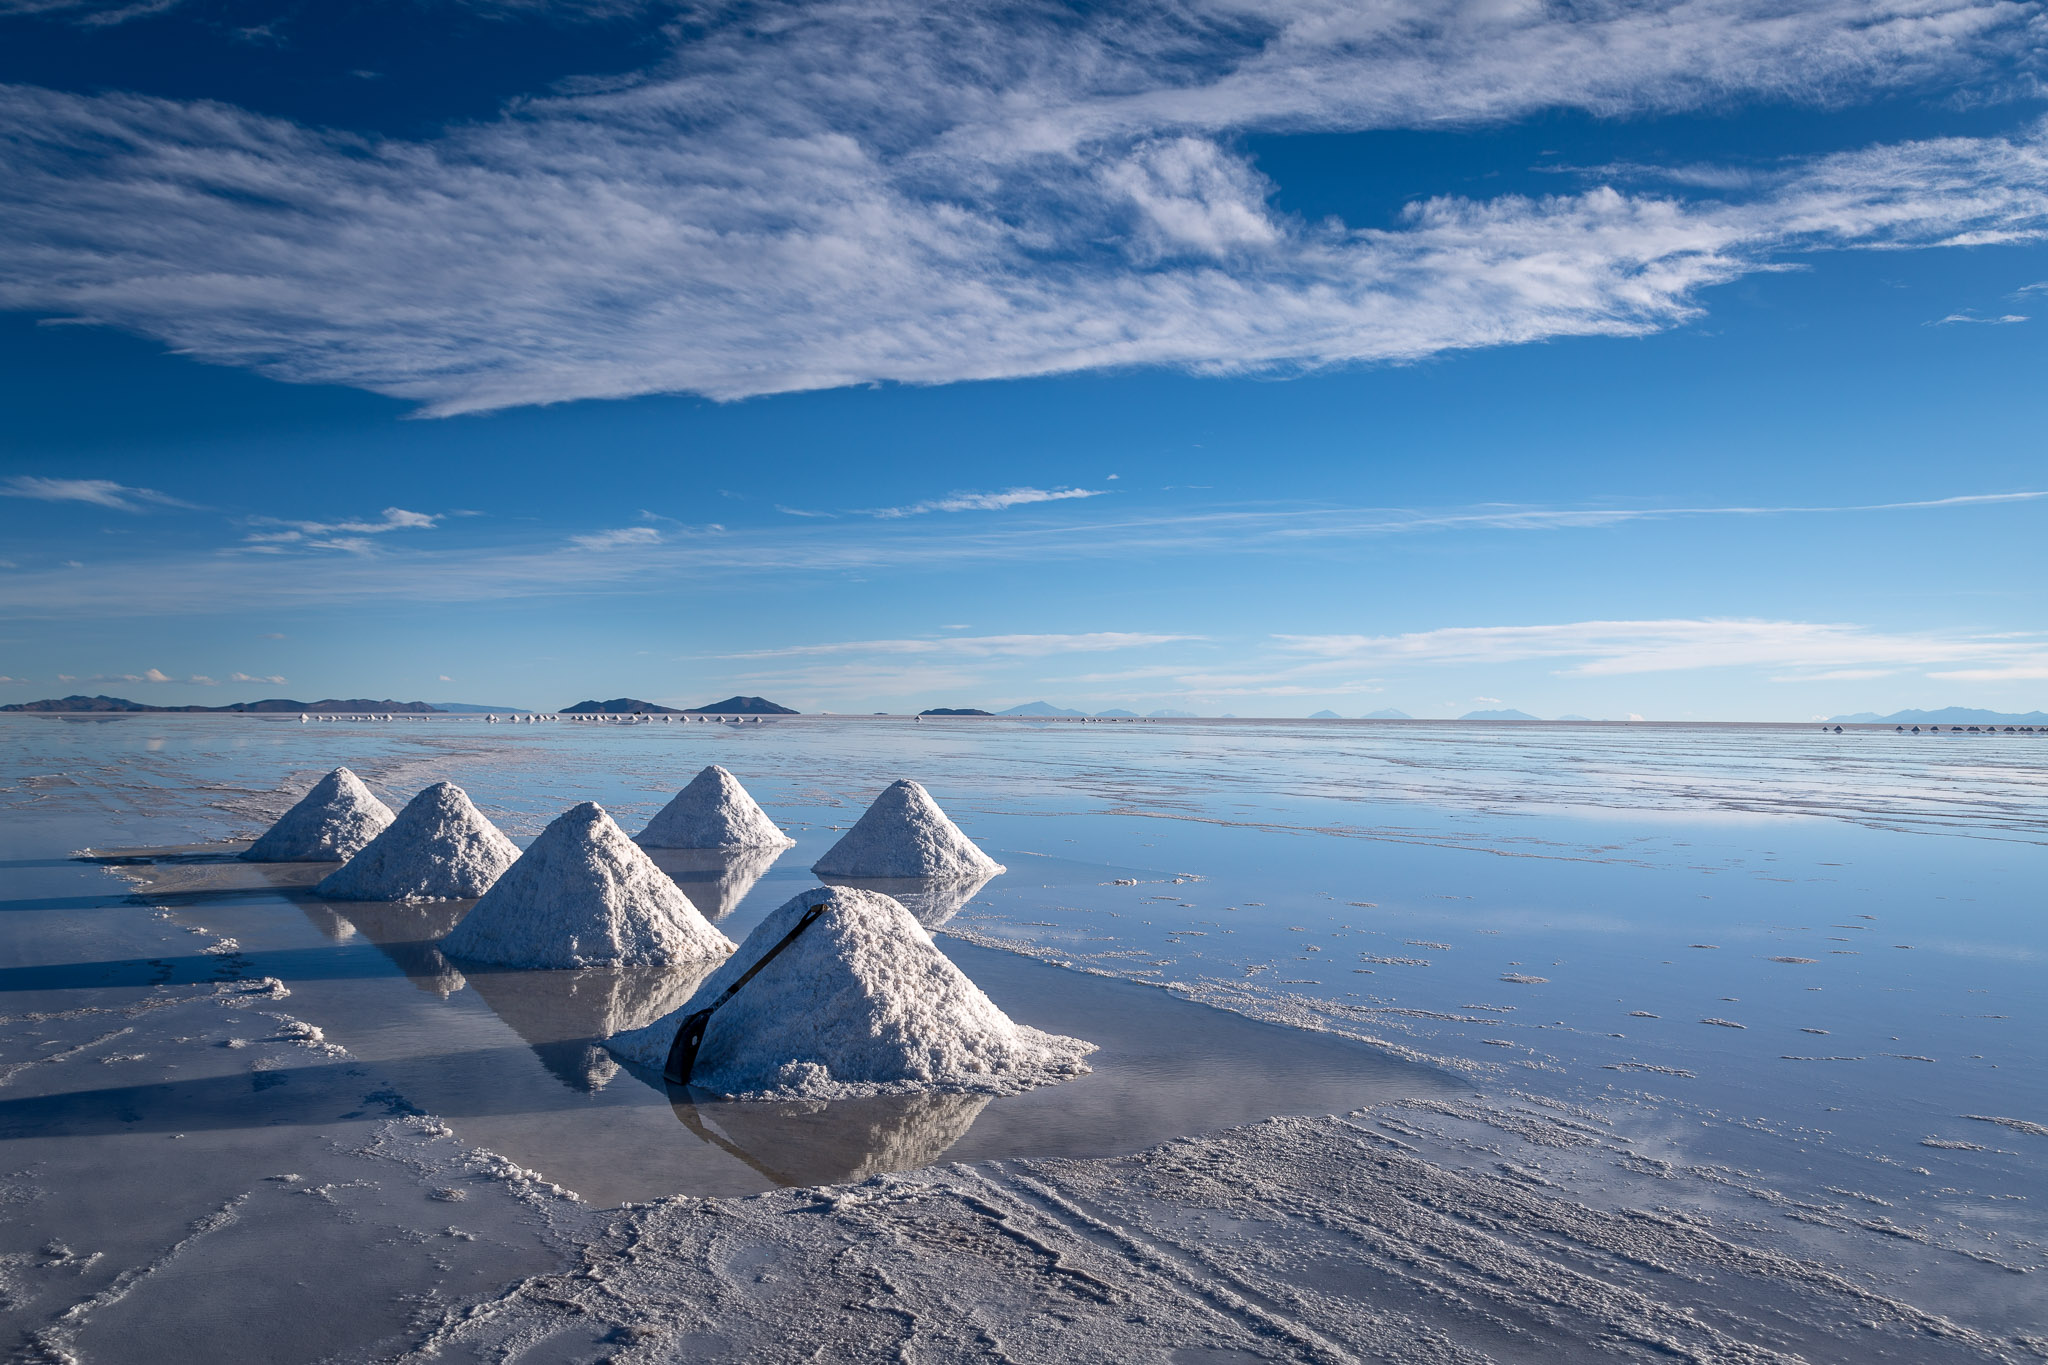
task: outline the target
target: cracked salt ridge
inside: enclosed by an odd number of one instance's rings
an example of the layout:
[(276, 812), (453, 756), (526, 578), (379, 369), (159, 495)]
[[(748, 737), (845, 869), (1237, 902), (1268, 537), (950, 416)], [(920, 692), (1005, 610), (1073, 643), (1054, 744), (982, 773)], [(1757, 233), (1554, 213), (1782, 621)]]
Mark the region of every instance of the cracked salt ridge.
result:
[[(1669, 1197), (1670, 1169), (1615, 1170), (1617, 1207), (1601, 1209), (1558, 1197), (1546, 1171), (1572, 1151), (1621, 1155), (1601, 1126), (1533, 1107), (1411, 1101), (1339, 1118), (1277, 1119), (1112, 1160), (991, 1163), (877, 1177), (856, 1185), (780, 1192), (740, 1201), (672, 1199), (592, 1218), (577, 1267), (521, 1282), (487, 1303), (445, 1315), (403, 1359), (516, 1356), (544, 1341), (552, 1359), (615, 1345), (626, 1359), (974, 1359), (1057, 1360), (1110, 1360), (1223, 1357), (1430, 1362), (1637, 1360), (1650, 1356), (1749, 1362), (1863, 1362), (1884, 1351), (1924, 1362), (2006, 1361), (2014, 1344), (1872, 1290), (1802, 1257), (1745, 1239), (1745, 1220), (1638, 1207)], [(1900, 1229), (1881, 1220), (1837, 1221), (1839, 1240), (1895, 1239)]]

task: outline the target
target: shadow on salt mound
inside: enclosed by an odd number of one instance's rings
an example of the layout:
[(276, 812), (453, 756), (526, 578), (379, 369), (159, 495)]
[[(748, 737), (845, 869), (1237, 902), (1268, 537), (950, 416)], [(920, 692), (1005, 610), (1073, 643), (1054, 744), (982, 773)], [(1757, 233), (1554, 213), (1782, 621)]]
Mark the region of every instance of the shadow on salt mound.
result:
[(324, 776), (239, 857), (250, 862), (346, 862), (391, 824), (396, 817), (347, 767), (339, 767)]
[(922, 925), (929, 929), (940, 927), (948, 921), (992, 879), (994, 874), (977, 874), (956, 878), (863, 878), (832, 876), (823, 878), (829, 885), (852, 887), (885, 895), (905, 906)]
[(678, 849), (647, 847), (647, 856), (661, 868), (706, 918), (715, 922), (731, 912), (786, 849), (782, 846), (723, 849)]
[(811, 869), (821, 877), (864, 878), (939, 878), (990, 877), (1007, 870), (972, 844), (918, 782), (906, 780), (894, 783), (880, 795), (854, 825)]
[(418, 793), (383, 831), (337, 871), (316, 885), (315, 894), (327, 899), (354, 901), (446, 900), (479, 898), (519, 857), (519, 848), (475, 809), (462, 789), (444, 780)]
[(587, 1093), (601, 1089), (620, 1068), (596, 1041), (618, 1032), (644, 1026), (681, 1005), (717, 964), (709, 960), (676, 967), (640, 966), (570, 970), (479, 972), (469, 982), (496, 1015), (526, 1042), (548, 1070), (571, 1089)]
[(595, 802), (583, 802), (553, 820), (441, 944), (442, 951), (457, 959), (528, 968), (573, 968), (603, 965), (657, 965), (727, 957), (735, 948)]
[(873, 1096), (835, 1101), (697, 1103), (685, 1089), (670, 1087), (671, 1102), (678, 1119), (699, 1138), (729, 1153), (776, 1184), (786, 1187), (852, 1183), (873, 1175), (930, 1166), (965, 1135), (994, 1096), (983, 1093), (932, 1092)]
[(644, 846), (681, 849), (786, 848), (796, 842), (779, 829), (730, 772), (717, 765), (707, 766), (656, 815), (636, 840)]
[(732, 958), (718, 968), (683, 1006), (649, 1027), (620, 1034), (606, 1044), (621, 1058), (660, 1072), (682, 1020), (711, 1003), (786, 936), (812, 905), (824, 903), (826, 911), (711, 1017), (695, 1064), (693, 1087), (749, 1099), (829, 1099), (935, 1090), (1009, 1094), (1086, 1073), (1091, 1044), (1014, 1023), (941, 952), (907, 909), (885, 895), (847, 887), (818, 887), (800, 894), (766, 917)]

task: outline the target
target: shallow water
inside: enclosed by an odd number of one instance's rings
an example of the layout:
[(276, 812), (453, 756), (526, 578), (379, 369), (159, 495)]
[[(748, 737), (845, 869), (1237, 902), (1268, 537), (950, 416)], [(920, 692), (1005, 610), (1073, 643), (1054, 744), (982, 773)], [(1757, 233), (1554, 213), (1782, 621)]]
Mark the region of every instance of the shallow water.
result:
[[(240, 717), (140, 717), (89, 726), (7, 717), (7, 912), (9, 1012), (234, 972), (289, 981), (291, 1013), (316, 1024), (409, 1105), (600, 1203), (675, 1189), (736, 1192), (940, 1159), (1131, 1150), (1168, 1135), (1274, 1114), (1331, 1112), (1395, 1094), (1522, 1093), (1606, 1107), (1676, 1168), (1723, 1170), (1824, 1217), (1884, 1222), (1916, 1256), (1916, 1283), (1995, 1322), (2026, 1323), (2022, 1270), (2048, 1269), (2048, 1076), (2036, 978), (2048, 949), (2048, 736), (1821, 735), (1805, 727), (1055, 726), (805, 718), (762, 725), (496, 726), (454, 721), (302, 726)], [(428, 946), (452, 909), (327, 906), (274, 883), (216, 892), (166, 883), (144, 899), (237, 944), (235, 954), (128, 950), (112, 927), (127, 889), (60, 857), (71, 847), (184, 843), (254, 834), (313, 773), (346, 761), (390, 800), (448, 776), (522, 841), (574, 800), (598, 799), (633, 831), (706, 761), (735, 771), (799, 844), (761, 871), (678, 867), (671, 873), (734, 935), (813, 880), (805, 869), (890, 779), (916, 776), (1008, 871), (941, 915), (945, 948), (1017, 1018), (1107, 1044), (1095, 1077), (996, 1102), (885, 1106), (844, 1118), (681, 1101), (590, 1049), (588, 1021), (650, 1005), (634, 989), (467, 973)], [(164, 1091), (66, 1099), (76, 1132), (134, 1130), (147, 1099), (169, 1124), (232, 1123), (247, 1075)], [(261, 1092), (277, 1106), (297, 1076)]]

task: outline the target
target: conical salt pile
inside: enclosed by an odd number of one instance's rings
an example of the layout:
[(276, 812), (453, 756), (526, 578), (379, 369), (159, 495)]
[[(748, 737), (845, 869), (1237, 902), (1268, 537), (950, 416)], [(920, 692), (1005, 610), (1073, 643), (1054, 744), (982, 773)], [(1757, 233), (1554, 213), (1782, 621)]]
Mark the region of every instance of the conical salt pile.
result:
[(346, 862), (394, 821), (393, 813), (348, 768), (339, 767), (322, 778), (240, 856), (251, 861)]
[(328, 899), (367, 901), (468, 899), (480, 896), (519, 858), (519, 849), (476, 810), (461, 788), (444, 781), (424, 789), (406, 805), (391, 824), (346, 864), (315, 886), (315, 894)]
[(707, 766), (656, 815), (638, 838), (639, 843), (652, 847), (698, 849), (767, 847), (782, 848), (793, 844), (730, 773), (719, 765)]
[(1015, 1024), (943, 954), (907, 909), (885, 895), (851, 888), (820, 887), (802, 893), (766, 917), (731, 958), (712, 973), (681, 1008), (646, 1028), (618, 1035), (606, 1044), (621, 1058), (660, 1070), (683, 1019), (710, 1004), (788, 934), (811, 906), (824, 903), (824, 913), (711, 1016), (690, 1081), (696, 1086), (748, 1098), (832, 1098), (935, 1090), (1010, 1093), (1082, 1074), (1094, 1045)]
[(597, 803), (582, 802), (554, 820), (440, 945), (454, 958), (528, 968), (569, 968), (669, 963), (725, 957), (735, 949), (731, 940), (710, 925), (669, 877), (636, 846)]
[(905, 780), (886, 788), (852, 828), (811, 869), (820, 876), (859, 877), (963, 878), (970, 876), (992, 876), (1007, 870), (979, 850), (953, 823), (918, 782)]

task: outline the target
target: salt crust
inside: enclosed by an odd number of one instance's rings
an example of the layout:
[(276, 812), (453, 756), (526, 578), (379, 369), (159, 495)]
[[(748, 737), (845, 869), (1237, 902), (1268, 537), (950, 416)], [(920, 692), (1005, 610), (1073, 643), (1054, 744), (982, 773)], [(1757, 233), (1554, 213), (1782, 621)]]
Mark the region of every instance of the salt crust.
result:
[(326, 774), (240, 856), (251, 861), (346, 862), (393, 822), (394, 814), (345, 766)]
[(730, 772), (717, 765), (707, 766), (656, 815), (637, 839), (646, 846), (683, 849), (784, 848), (796, 842), (779, 829)]
[(465, 899), (481, 896), (519, 857), (519, 848), (477, 811), (461, 788), (444, 781), (422, 790), (374, 840), (314, 888), (316, 895), (333, 900), (374, 901)]
[(989, 877), (1007, 870), (976, 847), (949, 818), (918, 782), (906, 780), (894, 783), (879, 796), (857, 822), (811, 869), (820, 876), (875, 878), (946, 878)]
[(1006, 1094), (1084, 1074), (1093, 1044), (1032, 1029), (1011, 1020), (940, 951), (909, 911), (888, 896), (855, 888), (819, 887), (800, 894), (766, 917), (741, 946), (680, 1008), (648, 1027), (615, 1036), (606, 1044), (623, 1059), (660, 1069), (684, 1017), (707, 1006), (789, 932), (810, 906), (825, 902), (826, 912), (710, 1018), (691, 1084), (744, 1099), (832, 1099), (938, 1090)]
[(693, 904), (595, 802), (583, 802), (554, 819), (440, 945), (450, 957), (524, 968), (576, 968), (596, 966), (657, 965), (728, 956), (736, 946), (697, 911)]

